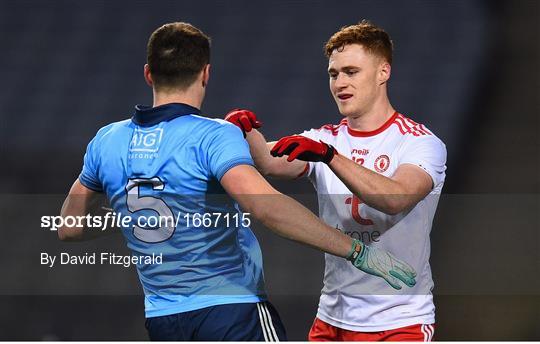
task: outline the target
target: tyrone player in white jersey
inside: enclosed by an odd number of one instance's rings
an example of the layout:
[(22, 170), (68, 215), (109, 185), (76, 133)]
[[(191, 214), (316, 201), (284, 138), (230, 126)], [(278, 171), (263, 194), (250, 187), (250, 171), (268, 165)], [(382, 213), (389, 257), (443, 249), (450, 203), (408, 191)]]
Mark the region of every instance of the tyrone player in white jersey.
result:
[(446, 148), (442, 141), (424, 126), (397, 112), (390, 103), (387, 93), (387, 83), (390, 77), (392, 60), (392, 41), (385, 31), (364, 20), (358, 24), (344, 27), (330, 38), (325, 47), (331, 92), (343, 118), (338, 125), (327, 125), (269, 143), (258, 130), (260, 123), (253, 112), (246, 110), (234, 110), (225, 117), (244, 131), (257, 167), (264, 175), (292, 179), (306, 174), (317, 190), (320, 216), (324, 221), (356, 239), (387, 251), (411, 265), (416, 272), (416, 285), (403, 288), (397, 279), (381, 279), (358, 270), (343, 260), (327, 254), (324, 282), (317, 315), (308, 337), (314, 341), (373, 341), (377, 340), (400, 341), (430, 341), (434, 334), (435, 312), (432, 294), (433, 282), (429, 263), (431, 226), (445, 178)]

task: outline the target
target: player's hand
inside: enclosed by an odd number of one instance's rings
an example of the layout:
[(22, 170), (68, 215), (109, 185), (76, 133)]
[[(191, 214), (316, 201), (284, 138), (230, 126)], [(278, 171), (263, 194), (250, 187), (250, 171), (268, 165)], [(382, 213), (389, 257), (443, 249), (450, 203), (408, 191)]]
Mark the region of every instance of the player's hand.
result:
[(416, 272), (410, 265), (398, 259), (391, 254), (383, 250), (363, 244), (361, 241), (355, 239), (353, 242), (353, 247), (347, 259), (350, 260), (355, 267), (369, 274), (380, 277), (386, 280), (393, 288), (398, 290), (402, 288), (400, 281), (404, 283), (406, 286), (411, 287), (416, 284)]
[(262, 122), (259, 121), (254, 113), (248, 110), (242, 109), (233, 109), (225, 116), (225, 120), (230, 122), (234, 124), (239, 127), (242, 131), (245, 138), (247, 132), (249, 132), (254, 128), (259, 128), (262, 126)]
[(318, 142), (303, 136), (297, 135), (282, 137), (273, 147), (271, 150), (271, 155), (275, 157), (281, 157), (284, 155), (288, 155), (287, 161), (291, 162), (296, 159), (304, 161), (309, 161), (316, 162), (321, 161), (327, 164), (329, 163), (337, 152), (334, 147), (321, 141)]

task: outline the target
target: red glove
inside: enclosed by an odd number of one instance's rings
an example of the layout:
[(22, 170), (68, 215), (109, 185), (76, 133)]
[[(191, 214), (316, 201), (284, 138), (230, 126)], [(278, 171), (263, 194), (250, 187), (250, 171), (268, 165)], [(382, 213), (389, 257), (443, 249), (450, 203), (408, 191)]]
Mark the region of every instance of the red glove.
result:
[(230, 122), (234, 124), (239, 127), (242, 131), (245, 137), (247, 132), (249, 132), (254, 128), (260, 128), (263, 124), (257, 120), (255, 113), (248, 110), (240, 109), (235, 109), (226, 114), (225, 120)]
[(337, 153), (334, 147), (322, 141), (318, 142), (303, 136), (297, 135), (282, 137), (274, 146), (271, 150), (271, 155), (275, 157), (281, 157), (284, 155), (288, 155), (287, 161), (291, 162), (296, 159), (304, 161), (309, 161), (316, 162), (321, 161), (327, 164), (329, 164), (332, 159)]

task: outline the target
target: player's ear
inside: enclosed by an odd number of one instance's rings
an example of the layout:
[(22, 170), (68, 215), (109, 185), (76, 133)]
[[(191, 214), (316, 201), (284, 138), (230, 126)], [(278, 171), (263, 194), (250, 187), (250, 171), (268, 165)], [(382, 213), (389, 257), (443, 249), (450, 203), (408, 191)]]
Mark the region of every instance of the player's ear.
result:
[(202, 80), (202, 86), (205, 87), (209, 84), (208, 83), (210, 75), (210, 64), (208, 64), (204, 67), (203, 71)]
[(150, 65), (146, 64), (144, 66), (144, 77), (147, 84), (151, 87), (153, 87), (153, 82), (149, 66)]
[(387, 82), (390, 77), (391, 73), (391, 66), (388, 62), (383, 60), (379, 67), (379, 84), (381, 85)]

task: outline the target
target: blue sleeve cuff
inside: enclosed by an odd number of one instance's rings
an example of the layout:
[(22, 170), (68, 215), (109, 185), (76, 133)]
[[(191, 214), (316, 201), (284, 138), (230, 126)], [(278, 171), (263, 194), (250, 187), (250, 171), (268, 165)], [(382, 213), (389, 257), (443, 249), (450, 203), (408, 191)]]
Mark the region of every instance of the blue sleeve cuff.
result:
[(217, 171), (216, 172), (216, 178), (217, 178), (219, 182), (223, 176), (227, 171), (236, 166), (241, 165), (247, 165), (254, 166), (254, 161), (250, 158), (236, 158), (228, 161), (221, 165)]
[(101, 185), (97, 183), (94, 182), (87, 177), (81, 173), (78, 178), (81, 184), (86, 187), (94, 191), (99, 192), (103, 192), (103, 189)]

